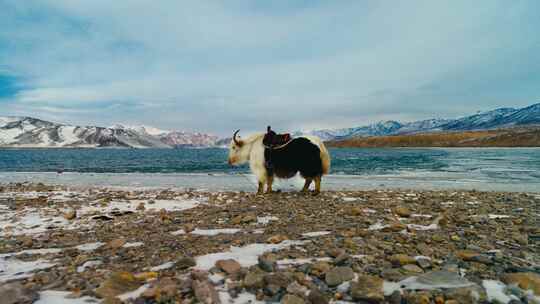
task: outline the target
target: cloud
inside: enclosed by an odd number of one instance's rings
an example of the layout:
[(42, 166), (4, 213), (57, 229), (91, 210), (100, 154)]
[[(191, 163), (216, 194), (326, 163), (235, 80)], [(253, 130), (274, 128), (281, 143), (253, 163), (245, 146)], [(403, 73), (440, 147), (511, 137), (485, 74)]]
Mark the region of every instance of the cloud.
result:
[(163, 128), (207, 131), (224, 135), (237, 128), (253, 131), (270, 124), (282, 129), (299, 129), (354, 126), (382, 119), (411, 119), (454, 116), (499, 106), (521, 106), (537, 101), (540, 76), (540, 37), (535, 33), (540, 25), (540, 5), (535, 1), (480, 1), (473, 6), (467, 1), (438, 2), (428, 1), (354, 1), (324, 2), (314, 1), (258, 3), (247, 1), (162, 1), (158, 4), (140, 0), (111, 1), (27, 0), (0, 0), (3, 9), (0, 13), (0, 75), (17, 78), (17, 89), (4, 94), (3, 111), (65, 120), (76, 123), (109, 125), (117, 121), (150, 124)]

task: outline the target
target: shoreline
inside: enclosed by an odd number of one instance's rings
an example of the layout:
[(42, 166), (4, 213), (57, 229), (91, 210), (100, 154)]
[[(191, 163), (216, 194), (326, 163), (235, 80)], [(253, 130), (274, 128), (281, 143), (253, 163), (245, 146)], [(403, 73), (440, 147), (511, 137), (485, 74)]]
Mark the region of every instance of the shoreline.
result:
[[(540, 292), (535, 295), (540, 271), (540, 252), (537, 247), (540, 236), (540, 194), (446, 190), (405, 190), (385, 189), (358, 191), (326, 191), (315, 197), (295, 192), (285, 192), (261, 195), (240, 191), (206, 192), (202, 190), (74, 188), (41, 184), (1, 184), (0, 194), (0, 293), (3, 285), (29, 296), (39, 297), (48, 303), (103, 299), (107, 303), (193, 302), (210, 298), (212, 303), (255, 303), (296, 300), (290, 303), (334, 303), (364, 300), (375, 303), (417, 303), (422, 298), (443, 303), (507, 303), (511, 299), (533, 303), (540, 300)], [(513, 286), (526, 281), (533, 285)]]
[[(84, 173), (66, 172), (59, 174), (52, 172), (0, 172), (0, 180), (5, 183), (28, 182), (72, 186), (104, 187), (111, 186), (129, 188), (172, 188), (180, 190), (193, 189), (200, 189), (208, 191), (255, 191), (257, 184), (253, 175), (248, 173)], [(445, 172), (412, 170), (386, 174), (358, 175), (334, 174), (324, 176), (322, 184), (323, 190), (375, 190), (379, 189), (456, 190), (500, 191), (509, 192), (531, 192), (540, 193), (540, 182), (523, 180), (515, 181), (508, 181), (504, 179), (487, 179), (487, 177), (472, 177), (466, 172)], [(276, 179), (275, 189), (285, 191), (297, 191), (301, 189), (303, 184), (303, 180), (299, 176), (286, 180)]]

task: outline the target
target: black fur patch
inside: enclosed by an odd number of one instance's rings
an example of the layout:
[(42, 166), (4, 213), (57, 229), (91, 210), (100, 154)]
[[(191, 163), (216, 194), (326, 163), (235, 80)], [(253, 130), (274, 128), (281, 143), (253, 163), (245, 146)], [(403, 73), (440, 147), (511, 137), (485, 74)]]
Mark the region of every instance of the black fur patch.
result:
[(273, 174), (281, 178), (289, 178), (294, 176), (298, 171), (305, 178), (313, 178), (322, 175), (322, 161), (320, 155), (320, 151), (319, 147), (306, 138), (302, 137), (293, 139), (289, 144), (282, 148), (269, 151), (265, 151), (265, 161), (269, 160), (272, 167)]

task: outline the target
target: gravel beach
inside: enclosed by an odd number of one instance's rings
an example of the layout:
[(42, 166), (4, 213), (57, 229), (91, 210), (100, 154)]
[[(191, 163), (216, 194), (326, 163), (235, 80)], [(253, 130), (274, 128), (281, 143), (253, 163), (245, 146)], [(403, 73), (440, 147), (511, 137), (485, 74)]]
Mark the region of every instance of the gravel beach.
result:
[(347, 191), (328, 191), (316, 196), (295, 192), (281, 192), (259, 196), (246, 192), (214, 192), (156, 189), (69, 188), (42, 184), (13, 183), (0, 185), (0, 303), (250, 303), (271, 302), (296, 303), (540, 303), (540, 194), (503, 192), (394, 190)]

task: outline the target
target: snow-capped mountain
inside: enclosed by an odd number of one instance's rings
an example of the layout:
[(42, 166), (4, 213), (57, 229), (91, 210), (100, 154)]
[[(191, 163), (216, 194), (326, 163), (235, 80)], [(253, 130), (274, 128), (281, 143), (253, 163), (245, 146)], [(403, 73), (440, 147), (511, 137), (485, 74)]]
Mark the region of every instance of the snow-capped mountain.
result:
[(141, 133), (153, 136), (157, 136), (159, 137), (164, 136), (171, 132), (171, 131), (166, 130), (162, 130), (154, 127), (142, 125), (140, 126), (131, 126), (120, 124), (116, 124), (110, 127), (110, 128), (114, 129), (118, 129), (131, 130)]
[(369, 125), (352, 128), (334, 129), (318, 130), (303, 132), (295, 132), (294, 135), (315, 135), (324, 140), (339, 140), (354, 137), (364, 137), (420, 133), (427, 132), (483, 130), (535, 124), (540, 124), (540, 103), (538, 103), (521, 109), (507, 108), (501, 108), (455, 119), (432, 119), (403, 123), (395, 121), (384, 121)]
[[(51, 122), (29, 117), (0, 117), (0, 147), (28, 147), (33, 148), (38, 147), (42, 148), (57, 147), (86, 147), (90, 148), (107, 147), (148, 148), (169, 148), (176, 147), (176, 144), (170, 144), (168, 136), (175, 133), (144, 126), (138, 127), (129, 127), (118, 125), (112, 127), (82, 126), (73, 126)], [(209, 139), (205, 141), (200, 138), (218, 138), (198, 133), (183, 133), (183, 146), (210, 146), (214, 144)]]
[(216, 136), (211, 135), (202, 133), (191, 133), (185, 132), (173, 131), (160, 136), (161, 141), (166, 144), (173, 147), (209, 147), (216, 146), (219, 138)]

